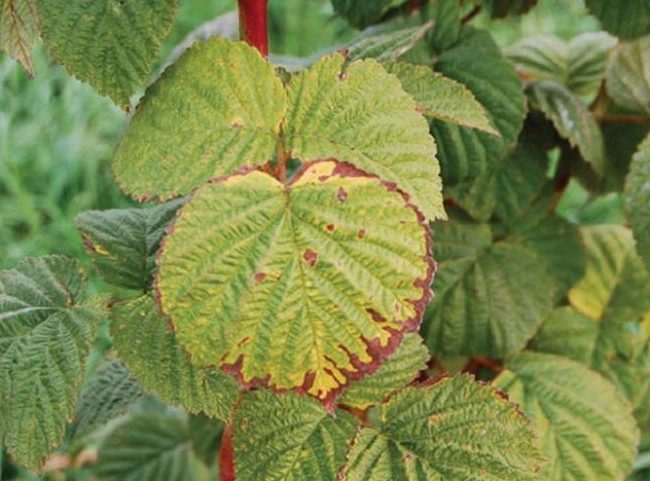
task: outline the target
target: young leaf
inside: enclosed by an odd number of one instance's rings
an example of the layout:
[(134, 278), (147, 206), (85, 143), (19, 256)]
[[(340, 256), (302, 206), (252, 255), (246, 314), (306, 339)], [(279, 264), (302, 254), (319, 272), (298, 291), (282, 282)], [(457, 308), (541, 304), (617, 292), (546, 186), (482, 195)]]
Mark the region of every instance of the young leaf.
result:
[(45, 43), (55, 59), (65, 65), (69, 72), (80, 80), (90, 83), (100, 94), (109, 96), (121, 107), (129, 107), (129, 97), (145, 82), (158, 56), (163, 41), (173, 26), (177, 9), (177, 0), (124, 0), (117, 2), (110, 0), (38, 0), (41, 14), (42, 32)]
[(433, 71), (429, 67), (401, 62), (393, 62), (386, 66), (387, 70), (399, 78), (404, 90), (414, 98), (418, 109), (425, 116), (458, 125), (484, 131), (497, 136), (501, 135), (490, 125), (486, 111), (473, 95), (464, 85)]
[(357, 422), (348, 412), (338, 410), (331, 416), (317, 401), (291, 393), (279, 396), (263, 389), (247, 394), (237, 412), (234, 423), (234, 446), (237, 481), (305, 480), (314, 481), (335, 481), (339, 468), (344, 464), (349, 445), (355, 433)]
[(138, 299), (115, 305), (112, 317), (111, 332), (119, 357), (147, 392), (151, 392), (165, 402), (182, 407), (191, 412), (202, 412), (222, 420), (229, 420), (231, 409), (238, 395), (238, 387), (235, 380), (217, 369), (196, 368), (191, 365), (189, 358), (177, 342), (175, 334), (169, 330), (169, 321), (160, 315), (153, 300), (148, 296), (143, 296)]
[(285, 147), (294, 157), (306, 161), (332, 157), (348, 162), (385, 180), (396, 183), (398, 187), (408, 193), (429, 220), (444, 217), (438, 164), (435, 157), (436, 150), (425, 120), (417, 111), (413, 99), (404, 92), (397, 78), (389, 74), (374, 60), (359, 61), (345, 66), (345, 57), (335, 54), (323, 58), (310, 68), (295, 75), (289, 85), (289, 107), (285, 128)]
[(398, 348), (380, 367), (374, 374), (370, 375), (359, 381), (353, 381), (350, 385), (337, 400), (337, 403), (361, 409), (365, 409), (384, 400), (395, 391), (414, 381), (418, 374), (425, 369), (429, 358), (428, 349), (423, 345), (421, 337), (416, 333), (408, 333)]
[(214, 38), (194, 45), (150, 88), (137, 110), (113, 160), (113, 168), (117, 181), (125, 191), (140, 199), (156, 197), (166, 199), (188, 193), (211, 178), (224, 175), (244, 166), (262, 164), (273, 157), (286, 104), (284, 89), (272, 66), (256, 50), (244, 43)]
[(0, 272), (0, 399), (2, 407), (0, 411), (0, 438), (7, 449), (20, 463), (34, 470), (38, 470), (44, 457), (63, 440), (66, 423), (72, 414), (85, 370), (85, 361), (92, 343), (100, 316), (95, 306), (79, 302), (86, 280), (77, 261), (61, 257), (51, 256), (40, 258), (25, 258), (13, 269)]
[(155, 266), (155, 255), (167, 227), (184, 201), (180, 199), (147, 209), (128, 209), (100, 211), (88, 211), (81, 214), (76, 218), (76, 223), (82, 234), (85, 246), (104, 281), (117, 286), (131, 289), (146, 290), (151, 288)]
[(561, 85), (551, 81), (539, 81), (530, 84), (527, 89), (533, 107), (543, 113), (545, 117), (551, 121), (561, 136), (567, 140), (572, 146), (577, 148), (584, 160), (588, 162), (596, 174), (602, 175), (605, 169), (606, 157), (603, 136), (597, 121), (581, 100)]
[(628, 0), (624, 1), (614, 0), (586, 0), (586, 4), (591, 13), (599, 19), (605, 29), (613, 34), (623, 38), (632, 38), (644, 35), (650, 33), (650, 4), (645, 0)]
[(639, 254), (645, 262), (648, 270), (650, 271), (650, 134), (639, 147), (638, 152), (634, 155), (631, 166), (630, 172), (627, 178), (625, 188), (627, 209), (633, 228)]
[(488, 32), (471, 29), (465, 29), (458, 43), (438, 57), (434, 66), (435, 70), (467, 86), (481, 104), (487, 111), (491, 125), (498, 131), (500, 137), (435, 120), (431, 124), (431, 130), (437, 142), (443, 178), (447, 187), (469, 178), (475, 177), (487, 170), (504, 157), (513, 146), (523, 125), (526, 109), (522, 83), (512, 66), (503, 56)]
[(434, 353), (453, 355), (483, 355), (498, 359), (521, 350), (551, 312), (556, 288), (543, 260), (527, 248), (511, 242), (494, 241), (490, 225), (453, 220), (448, 222), (434, 224), (434, 256), (439, 264), (435, 282), (436, 296), (426, 310), (424, 331), (429, 346)]
[(34, 75), (34, 69), (31, 57), (32, 46), (38, 36), (39, 22), (36, 0), (0, 0), (0, 50), (4, 51), (11, 57), (19, 61), (25, 69), (30, 75)]
[(639, 438), (639, 432), (631, 412), (631, 406), (609, 381), (580, 364), (562, 357), (545, 354), (525, 352), (507, 362), (507, 369), (494, 381), (497, 387), (506, 390), (512, 400), (518, 403), (533, 420), (541, 447), (548, 460), (541, 473), (541, 481), (607, 481), (624, 478), (631, 468)]
[(515, 405), (509, 402), (493, 388), (476, 383), (470, 376), (460, 375), (443, 379), (431, 385), (404, 389), (379, 408), (377, 425), (362, 428), (355, 438), (346, 464), (337, 479), (344, 481), (384, 481), (388, 480), (411, 481), (463, 481), (470, 480), (493, 481), (535, 481), (542, 461), (527, 419), (520, 413)]
[(297, 388), (328, 402), (352, 379), (376, 369), (381, 361), (398, 346), (403, 331), (416, 329), (431, 293), (429, 287), (434, 265), (429, 253), (430, 233), (423, 217), (394, 186), (334, 160), (309, 164), (286, 186), (260, 170), (217, 180), (198, 190), (185, 205), (161, 249), (157, 281), (161, 306), (174, 324), (179, 339), (197, 365), (220, 365), (237, 372), (244, 385), (263, 384), (282, 389)]
[(346, 18), (350, 24), (357, 28), (362, 29), (380, 21), (383, 16), (391, 9), (406, 3), (407, 0), (374, 0), (370, 1), (346, 0), (331, 0), (336, 13)]
[(607, 93), (618, 106), (630, 112), (650, 116), (650, 70), (648, 66), (650, 62), (650, 35), (637, 40), (623, 43), (617, 48), (611, 58), (607, 73)]

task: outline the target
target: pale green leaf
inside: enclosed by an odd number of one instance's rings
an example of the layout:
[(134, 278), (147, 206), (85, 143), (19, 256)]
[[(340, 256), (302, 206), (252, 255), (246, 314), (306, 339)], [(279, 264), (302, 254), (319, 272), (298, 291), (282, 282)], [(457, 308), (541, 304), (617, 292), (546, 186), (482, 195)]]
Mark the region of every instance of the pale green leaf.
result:
[(231, 409), (238, 395), (238, 388), (235, 380), (216, 369), (196, 368), (191, 365), (189, 358), (177, 342), (175, 334), (169, 329), (169, 321), (158, 313), (156, 305), (148, 295), (137, 299), (115, 305), (112, 317), (111, 332), (120, 360), (125, 364), (131, 373), (142, 385), (145, 390), (154, 394), (165, 402), (182, 407), (191, 412), (202, 412), (223, 420), (229, 419)]
[(263, 164), (274, 156), (281, 122), (286, 108), (285, 93), (280, 79), (275, 76), (272, 66), (253, 48), (243, 43), (216, 38), (194, 45), (150, 88), (138, 108), (119, 146), (113, 162), (113, 170), (118, 182), (125, 191), (140, 199), (155, 197), (165, 199), (188, 193), (211, 178), (226, 175), (243, 166)]
[(637, 40), (623, 43), (617, 48), (611, 58), (607, 73), (607, 92), (616, 104), (627, 111), (650, 116), (650, 34)]
[(353, 443), (346, 465), (338, 479), (347, 481), (535, 481), (542, 461), (527, 419), (520, 413), (515, 405), (509, 402), (493, 388), (476, 383), (470, 376), (460, 375), (443, 379), (433, 384), (420, 387), (411, 387), (399, 392), (379, 408), (377, 425), (362, 428)]
[(357, 422), (349, 413), (339, 410), (330, 415), (321, 404), (309, 398), (291, 393), (282, 395), (277, 395), (265, 390), (258, 390), (246, 395), (237, 412), (234, 422), (234, 446), (237, 481), (336, 481), (339, 469), (343, 466), (350, 443), (355, 433)]
[(404, 90), (414, 98), (418, 109), (425, 116), (458, 125), (484, 131), (499, 136), (500, 134), (491, 126), (486, 111), (469, 90), (462, 84), (432, 71), (429, 67), (401, 62), (394, 62), (387, 65), (387, 70), (398, 77)]
[(432, 352), (442, 355), (482, 355), (494, 358), (501, 358), (521, 350), (551, 312), (556, 288), (543, 259), (525, 247), (511, 242), (493, 241), (493, 235), (490, 225), (454, 220), (434, 224), (434, 257), (439, 265), (434, 284), (435, 294), (433, 302), (427, 307), (423, 331)]
[(183, 200), (172, 201), (149, 209), (120, 209), (101, 211), (88, 211), (77, 216), (76, 223), (81, 232), (87, 250), (104, 281), (125, 288), (147, 290), (151, 287), (155, 268), (155, 255), (167, 227), (174, 217)]
[(432, 27), (433, 22), (428, 22), (423, 25), (419, 25), (415, 27), (410, 27), (387, 31), (381, 30), (377, 31), (373, 28), (363, 34), (347, 47), (347, 57), (348, 61), (352, 61), (367, 58), (373, 58), (382, 63), (389, 62), (396, 60), (414, 47), (417, 42), (423, 38)]
[(525, 413), (532, 418), (541, 448), (548, 461), (541, 473), (541, 481), (608, 481), (622, 479), (631, 469), (639, 437), (639, 432), (631, 412), (631, 406), (609, 381), (579, 363), (554, 355), (525, 352), (507, 362), (506, 369), (495, 381), (495, 385), (507, 392), (511, 400), (520, 404)]
[(361, 29), (373, 24), (379, 22), (388, 11), (405, 3), (408, 0), (375, 0), (369, 1), (347, 0), (331, 0), (336, 13), (346, 18), (349, 22), (353, 26)]
[(323, 160), (306, 166), (287, 186), (259, 170), (207, 184), (183, 207), (170, 235), (166, 238), (159, 258), (158, 287), (162, 308), (171, 318), (180, 341), (197, 365), (220, 365), (236, 371), (244, 384), (267, 384), (280, 389), (298, 388), (329, 402), (350, 378), (378, 368), (378, 363), (398, 346), (401, 331), (415, 329), (419, 325), (423, 308), (430, 297), (429, 285), (434, 265), (429, 253), (430, 234), (421, 214), (393, 187), (348, 165)]
[(394, 353), (381, 365), (377, 372), (359, 381), (353, 381), (336, 401), (340, 404), (355, 407), (359, 409), (365, 409), (386, 399), (391, 393), (415, 380), (420, 372), (426, 369), (429, 358), (428, 349), (423, 345), (421, 337), (416, 333), (408, 333)]
[(461, 30), (461, 12), (460, 3), (456, 0), (430, 0), (422, 6), (422, 13), (425, 18), (430, 18), (434, 23), (433, 27), (427, 35), (426, 39), (429, 46), (434, 52), (440, 53), (446, 50), (456, 43), (459, 37)]
[(434, 66), (435, 70), (467, 86), (487, 112), (491, 124), (499, 133), (500, 137), (436, 120), (432, 122), (432, 132), (436, 140), (443, 178), (446, 186), (451, 186), (469, 178), (476, 177), (502, 159), (515, 144), (523, 125), (526, 109), (523, 85), (512, 66), (503, 56), (488, 32), (470, 29), (465, 29), (458, 43), (438, 57)]
[(639, 254), (645, 262), (648, 270), (650, 270), (650, 134), (640, 146), (632, 161), (630, 172), (627, 178), (625, 189), (627, 210), (632, 223), (635, 238)]
[(591, 13), (599, 19), (605, 29), (613, 34), (623, 38), (631, 38), (636, 37), (650, 33), (650, 3), (646, 0), (586, 0), (586, 4)]
[(380, 64), (371, 59), (356, 62), (345, 66), (345, 59), (340, 53), (324, 57), (310, 68), (295, 75), (289, 83), (289, 107), (285, 128), (285, 147), (294, 157), (306, 161), (332, 157), (350, 163), (387, 181), (395, 182), (399, 188), (407, 192), (429, 220), (444, 218), (439, 170), (434, 142), (429, 133), (426, 121), (417, 111), (413, 99), (404, 92), (397, 78), (387, 73)]
[(128, 107), (130, 97), (147, 79), (159, 54), (163, 42), (174, 23), (177, 10), (177, 0), (38, 0), (41, 17), (42, 35), (46, 45), (54, 57), (65, 66), (71, 74), (83, 81), (90, 83), (100, 94), (110, 96), (120, 107)]
[(64, 439), (66, 422), (72, 414), (85, 371), (85, 362), (99, 322), (99, 311), (91, 305), (80, 303), (80, 296), (85, 284), (85, 277), (79, 264), (75, 261), (62, 257), (25, 258), (13, 269), (0, 272), (0, 405), (0, 438), (7, 449), (20, 463), (34, 470), (39, 469), (43, 458)]
[(603, 175), (606, 161), (605, 148), (602, 132), (595, 118), (581, 100), (560, 84), (552, 81), (539, 81), (530, 84), (527, 89), (533, 107), (541, 112), (552, 122), (558, 133), (570, 143), (572, 147), (577, 148), (584, 160), (588, 162), (596, 174)]
[(19, 61), (25, 69), (31, 75), (35, 74), (31, 56), (32, 47), (34, 42), (38, 37), (39, 21), (36, 0), (0, 0), (0, 51), (4, 51), (11, 57)]

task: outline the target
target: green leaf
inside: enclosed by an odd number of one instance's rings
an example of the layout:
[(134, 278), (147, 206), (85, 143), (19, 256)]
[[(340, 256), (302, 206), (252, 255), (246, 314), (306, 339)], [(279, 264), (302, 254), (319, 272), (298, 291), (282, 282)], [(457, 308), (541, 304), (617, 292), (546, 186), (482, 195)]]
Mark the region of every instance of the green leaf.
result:
[(627, 210), (632, 224), (639, 254), (645, 262), (645, 264), (650, 272), (650, 134), (640, 146), (638, 152), (634, 155), (631, 166), (630, 172), (627, 178), (625, 189)]
[(90, 83), (100, 94), (109, 96), (120, 106), (129, 107), (129, 97), (146, 81), (159, 54), (162, 43), (173, 25), (177, 10), (177, 0), (38, 0), (40, 9), (43, 39), (54, 57), (66, 67), (70, 73), (82, 81)]
[(237, 481), (265, 481), (275, 480), (298, 481), (335, 481), (339, 468), (344, 464), (349, 445), (355, 433), (357, 422), (354, 417), (344, 411), (336, 410), (332, 416), (317, 402), (307, 397), (292, 394), (277, 395), (265, 390), (257, 390), (246, 395), (235, 417), (233, 443)]
[(75, 436), (82, 436), (105, 424), (109, 421), (125, 413), (138, 401), (145, 395), (138, 382), (131, 376), (123, 365), (116, 361), (112, 361), (100, 369), (90, 380), (84, 388), (77, 404), (74, 419), (74, 428)]
[(320, 161), (307, 166), (286, 186), (264, 172), (255, 171), (213, 182), (198, 190), (182, 210), (160, 253), (157, 283), (163, 311), (170, 315), (180, 341), (197, 365), (220, 365), (237, 373), (244, 384), (263, 384), (282, 389), (297, 388), (328, 402), (332, 400), (348, 379), (376, 369), (380, 361), (397, 348), (402, 332), (418, 328), (424, 306), (430, 297), (429, 285), (434, 265), (429, 253), (430, 234), (422, 216), (393, 186), (336, 161)]
[(598, 18), (605, 29), (613, 34), (623, 38), (633, 38), (650, 33), (650, 4), (645, 0), (627, 0), (622, 2), (618, 0), (586, 0), (587, 8)]
[(648, 66), (650, 62), (650, 35), (637, 40), (623, 43), (615, 50), (611, 58), (607, 73), (607, 93), (618, 106), (630, 112), (650, 116), (650, 70)]
[(527, 420), (517, 409), (493, 388), (476, 383), (470, 376), (460, 375), (443, 379), (431, 385), (408, 388), (396, 394), (385, 404), (379, 408), (377, 425), (362, 428), (355, 439), (345, 467), (338, 479), (345, 481), (464, 481), (468, 480), (493, 481), (535, 481), (542, 461)]
[(486, 0), (486, 6), (493, 18), (502, 18), (512, 14), (519, 15), (527, 13), (531, 9), (538, 3), (538, 0)]
[(39, 24), (39, 18), (37, 9), (36, 0), (0, 0), (0, 50), (5, 52), (11, 57), (20, 62), (25, 69), (30, 75), (34, 75), (34, 67), (32, 62), (31, 53), (33, 45), (38, 36)]
[(97, 464), (94, 468), (95, 473), (103, 481), (207, 481), (215, 478), (201, 460), (200, 453), (195, 450), (188, 415), (183, 412), (169, 409), (164, 411), (147, 411), (135, 413), (127, 420), (116, 428), (100, 446)]
[(473, 95), (464, 85), (433, 71), (429, 67), (401, 62), (395, 62), (387, 65), (387, 70), (398, 77), (404, 90), (414, 98), (418, 109), (425, 116), (450, 123), (480, 130), (499, 136), (500, 135), (490, 124), (486, 111)]
[(540, 480), (545, 481), (608, 481), (624, 478), (631, 468), (640, 434), (631, 413), (631, 406), (609, 381), (580, 364), (562, 357), (545, 354), (525, 352), (507, 362), (507, 369), (494, 381), (497, 387), (505, 390), (513, 401), (519, 403), (528, 416), (532, 418), (542, 450), (549, 461), (542, 470)]
[(576, 36), (568, 42), (551, 35), (524, 38), (506, 50), (507, 57), (514, 62), (517, 70), (529, 80), (551, 80), (563, 85), (576, 95), (592, 96), (597, 92), (605, 76), (609, 54), (617, 43), (617, 39), (604, 32), (589, 32)]
[(483, 355), (498, 359), (521, 350), (551, 312), (556, 288), (543, 259), (521, 245), (510, 242), (494, 241), (490, 225), (454, 220), (447, 222), (434, 224), (434, 257), (439, 265), (434, 285), (436, 294), (432, 303), (427, 307), (423, 331), (432, 352), (442, 355)]
[(370, 375), (359, 381), (352, 381), (350, 385), (337, 400), (337, 403), (361, 409), (365, 409), (380, 402), (385, 399), (396, 390), (405, 386), (416, 379), (419, 373), (425, 369), (430, 356), (427, 348), (423, 345), (421, 337), (416, 333), (408, 333), (394, 353), (386, 360), (374, 374)]
[(530, 84), (527, 89), (533, 107), (543, 113), (545, 117), (551, 121), (559, 134), (569, 142), (572, 147), (576, 147), (582, 156), (597, 174), (602, 175), (604, 171), (606, 161), (605, 148), (603, 136), (597, 121), (581, 100), (560, 84), (550, 81), (539, 81)]
[(384, 63), (394, 61), (412, 49), (418, 41), (422, 39), (432, 27), (433, 23), (429, 22), (423, 25), (386, 31), (382, 29), (378, 31), (374, 28), (370, 29), (355, 40), (347, 49), (347, 57), (348, 61), (352, 61), (367, 58), (373, 58), (380, 62)]
[(222, 420), (229, 420), (232, 406), (238, 395), (238, 388), (235, 380), (216, 369), (196, 368), (191, 365), (189, 358), (177, 342), (175, 334), (169, 330), (169, 321), (160, 315), (154, 302), (149, 296), (143, 296), (138, 299), (115, 305), (111, 327), (111, 333), (120, 359), (127, 367), (131, 373), (142, 385), (145, 390), (153, 393), (166, 403), (181, 406), (191, 412), (202, 412)]
[(431, 130), (437, 142), (442, 173), (445, 186), (451, 186), (469, 178), (476, 177), (502, 159), (515, 144), (523, 125), (526, 109), (522, 83), (512, 66), (504, 57), (488, 32), (471, 29), (465, 29), (458, 44), (438, 57), (434, 66), (435, 70), (467, 86), (487, 112), (491, 124), (499, 133), (500, 137), (435, 120), (431, 123)]
[(260, 165), (273, 157), (281, 122), (286, 108), (285, 94), (281, 82), (275, 75), (272, 67), (256, 50), (244, 43), (214, 38), (194, 45), (150, 88), (138, 108), (118, 148), (113, 163), (113, 169), (118, 182), (124, 190), (140, 200), (155, 197), (166, 199), (188, 193), (211, 178), (226, 175), (243, 166)]
[(40, 258), (25, 258), (13, 269), (0, 272), (0, 399), (2, 407), (0, 411), (0, 438), (7, 449), (19, 462), (34, 470), (39, 469), (43, 458), (63, 440), (66, 423), (72, 414), (85, 371), (85, 362), (99, 322), (98, 310), (90, 304), (81, 303), (79, 298), (85, 284), (85, 277), (79, 264), (75, 261), (63, 257), (52, 256)]
[(155, 256), (166, 229), (185, 199), (180, 199), (146, 209), (120, 209), (101, 211), (88, 211), (81, 214), (76, 218), (76, 223), (81, 232), (87, 250), (104, 281), (117, 286), (132, 289), (147, 290), (151, 288), (155, 266)]
[(324, 57), (307, 70), (300, 72), (290, 80), (288, 95), (290, 105), (285, 125), (286, 149), (293, 157), (306, 161), (333, 157), (350, 163), (387, 181), (395, 182), (399, 188), (407, 192), (429, 220), (444, 218), (438, 163), (435, 158), (435, 144), (429, 133), (426, 121), (417, 111), (413, 99), (403, 91), (398, 79), (386, 72), (380, 64), (373, 60), (364, 60), (344, 66), (345, 59), (340, 53)]
[(404, 4), (407, 0), (374, 0), (370, 1), (346, 0), (331, 0), (336, 13), (346, 18), (350, 24), (357, 28), (361, 29), (380, 21), (385, 14), (390, 10)]
[(461, 31), (461, 12), (460, 3), (456, 0), (429, 0), (422, 8), (422, 14), (425, 18), (429, 18), (434, 22), (434, 26), (427, 35), (427, 42), (430, 48), (436, 53), (440, 53), (448, 49), (457, 42)]

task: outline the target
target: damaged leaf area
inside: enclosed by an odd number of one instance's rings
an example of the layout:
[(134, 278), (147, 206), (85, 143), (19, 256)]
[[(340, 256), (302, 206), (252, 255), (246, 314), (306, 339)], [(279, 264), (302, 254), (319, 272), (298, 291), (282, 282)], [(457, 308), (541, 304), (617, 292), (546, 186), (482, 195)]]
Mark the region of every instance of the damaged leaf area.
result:
[(178, 340), (191, 355), (193, 364), (204, 366), (221, 366), (237, 375), (244, 386), (265, 385), (278, 390), (292, 389), (310, 394), (329, 405), (347, 383), (377, 369), (381, 361), (398, 347), (404, 332), (418, 329), (425, 304), (431, 299), (430, 285), (434, 270), (429, 229), (423, 216), (395, 186), (344, 163), (330, 160), (307, 164), (287, 186), (262, 171), (252, 171), (213, 181), (197, 191), (180, 212), (159, 253), (157, 285), (160, 305), (175, 327)]

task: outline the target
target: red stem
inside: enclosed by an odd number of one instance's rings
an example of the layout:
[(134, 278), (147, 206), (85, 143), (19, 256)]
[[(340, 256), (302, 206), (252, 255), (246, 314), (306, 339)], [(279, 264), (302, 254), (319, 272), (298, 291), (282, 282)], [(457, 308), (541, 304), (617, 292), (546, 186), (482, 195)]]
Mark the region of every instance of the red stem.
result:
[(219, 453), (220, 481), (236, 481), (235, 467), (234, 464), (233, 437), (232, 429), (230, 425), (226, 425), (223, 432), (221, 446)]
[(268, 56), (268, 10), (267, 8), (268, 0), (238, 0), (239, 10), (240, 32), (240, 38), (260, 51), (263, 56)]

